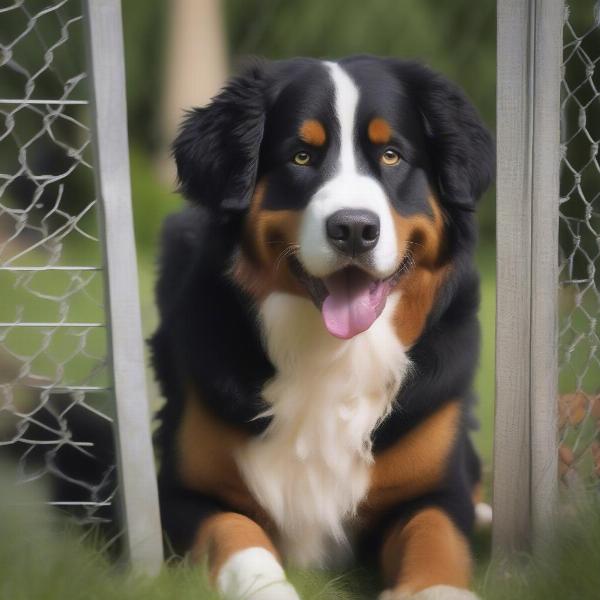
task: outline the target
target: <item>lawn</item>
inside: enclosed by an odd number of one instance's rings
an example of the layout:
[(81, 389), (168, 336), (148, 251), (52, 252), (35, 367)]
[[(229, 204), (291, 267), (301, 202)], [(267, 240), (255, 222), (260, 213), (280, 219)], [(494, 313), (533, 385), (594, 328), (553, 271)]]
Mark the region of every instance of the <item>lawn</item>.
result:
[[(48, 514), (30, 495), (26, 500), (12, 488), (4, 486), (0, 504), (0, 600), (184, 600), (217, 599), (208, 587), (202, 569), (180, 564), (167, 567), (155, 578), (127, 573), (122, 567), (109, 563), (105, 556), (89, 543), (82, 545), (77, 539), (75, 529), (50, 518)], [(520, 556), (509, 572), (486, 563), (479, 565), (476, 586), (484, 600), (595, 600), (600, 588), (600, 570), (597, 565), (600, 554), (600, 527), (596, 507), (593, 513), (583, 512), (566, 523), (555, 546), (556, 552), (545, 558), (535, 561), (525, 555)], [(359, 571), (343, 574), (304, 572), (291, 573), (291, 578), (305, 600), (371, 600), (376, 597), (372, 576)]]

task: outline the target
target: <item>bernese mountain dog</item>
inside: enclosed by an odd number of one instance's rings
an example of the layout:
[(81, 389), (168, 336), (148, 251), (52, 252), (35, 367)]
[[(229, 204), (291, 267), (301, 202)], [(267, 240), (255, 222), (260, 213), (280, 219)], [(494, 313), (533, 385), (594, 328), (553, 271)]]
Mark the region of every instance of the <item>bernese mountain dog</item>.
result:
[(376, 560), (387, 588), (379, 598), (475, 598), (469, 588), (471, 561), (468, 537), (474, 522), (474, 499), (479, 482), (479, 463), (470, 440), (473, 378), (478, 358), (478, 278), (473, 259), (477, 233), (474, 206), (494, 176), (494, 142), (472, 105), (458, 87), (419, 63), (367, 56), (355, 56), (332, 62), (304, 58), (252, 64), (231, 80), (209, 105), (188, 112), (173, 147), (181, 190), (190, 206), (168, 219), (164, 227), (157, 297), (161, 323), (151, 341), (155, 369), (165, 397), (157, 437), (161, 463), (159, 481), (161, 512), (168, 548), (208, 562), (210, 579), (225, 598), (292, 600), (300, 597), (286, 578), (282, 565), (319, 568), (343, 565), (350, 560)]

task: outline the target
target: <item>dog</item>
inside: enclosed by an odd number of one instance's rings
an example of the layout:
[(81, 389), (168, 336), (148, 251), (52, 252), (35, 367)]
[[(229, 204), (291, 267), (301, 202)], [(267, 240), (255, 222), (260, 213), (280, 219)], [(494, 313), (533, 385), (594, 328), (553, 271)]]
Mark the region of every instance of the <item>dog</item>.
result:
[(478, 358), (479, 279), (472, 259), (477, 237), (474, 208), (495, 174), (493, 138), (460, 88), (419, 63), (371, 56), (356, 56), (330, 62), (306, 58), (254, 63), (230, 80), (209, 105), (188, 112), (173, 146), (180, 188), (189, 205), (165, 222), (157, 288), (160, 325), (151, 340), (154, 367), (166, 401), (159, 414), (157, 441), (160, 453), (159, 494), (167, 544), (175, 552), (208, 561), (210, 579), (225, 598), (298, 599), (282, 567), (339, 567), (351, 560), (376, 560), (386, 586), (380, 599), (475, 598), (469, 588), (471, 561), (468, 538), (474, 524), (474, 499), (480, 480), (479, 462), (469, 437), (473, 401), (472, 384)]

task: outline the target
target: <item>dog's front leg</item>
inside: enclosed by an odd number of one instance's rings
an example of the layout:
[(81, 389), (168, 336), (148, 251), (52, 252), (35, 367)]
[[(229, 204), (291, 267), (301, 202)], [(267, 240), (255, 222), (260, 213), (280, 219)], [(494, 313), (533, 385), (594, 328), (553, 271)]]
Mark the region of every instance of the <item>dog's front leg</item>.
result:
[(211, 581), (226, 600), (299, 600), (298, 594), (287, 580), (276, 550), (266, 532), (254, 521), (247, 517), (237, 513), (230, 512), (216, 514), (202, 523), (193, 552), (193, 557), (197, 560), (207, 557)]
[(471, 559), (469, 546), (466, 538), (456, 527), (445, 511), (437, 507), (422, 508), (407, 520), (397, 524), (390, 530), (382, 549), (382, 564), (383, 574), (389, 589), (381, 594), (380, 600), (477, 600), (477, 596), (468, 590), (471, 576)]

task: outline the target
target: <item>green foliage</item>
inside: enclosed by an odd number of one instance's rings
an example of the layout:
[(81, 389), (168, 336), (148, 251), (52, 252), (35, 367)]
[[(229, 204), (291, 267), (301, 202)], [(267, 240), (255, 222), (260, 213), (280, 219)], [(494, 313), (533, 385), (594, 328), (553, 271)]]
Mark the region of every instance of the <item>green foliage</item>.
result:
[(158, 135), (159, 113), (161, 106), (161, 91), (166, 45), (166, 27), (169, 3), (162, 0), (127, 0), (122, 3), (127, 89), (128, 121), (133, 143), (144, 148), (146, 153), (156, 151), (159, 143)]
[[(473, 437), (483, 463), (485, 488), (489, 491), (491, 487), (491, 471), (493, 442), (495, 383), (495, 312), (496, 306), (495, 299), (495, 256), (494, 247), (488, 243), (481, 245), (477, 258), (477, 263), (481, 277), (481, 302), (479, 314), (481, 329), (481, 350), (479, 367), (475, 383), (475, 388), (478, 395), (477, 415), (479, 422), (479, 430), (474, 433)], [(491, 494), (487, 493), (487, 499), (491, 498)]]
[(493, 126), (495, 110), (495, 1), (483, 0), (475, 4), (464, 0), (444, 3), (434, 0), (372, 0), (367, 4), (361, 0), (306, 0), (302, 2), (282, 2), (278, 0), (228, 0), (226, 4), (230, 46), (233, 56), (256, 54), (272, 59), (303, 55), (318, 57), (338, 57), (343, 55), (368, 53), (418, 59), (445, 73), (463, 86), (481, 110), (489, 124)]
[(156, 251), (162, 222), (167, 215), (181, 208), (184, 200), (175, 192), (176, 188), (174, 181), (171, 191), (161, 183), (156, 172), (156, 168), (149, 155), (141, 150), (139, 146), (132, 146), (130, 153), (130, 161), (134, 223), (138, 250), (144, 253)]

